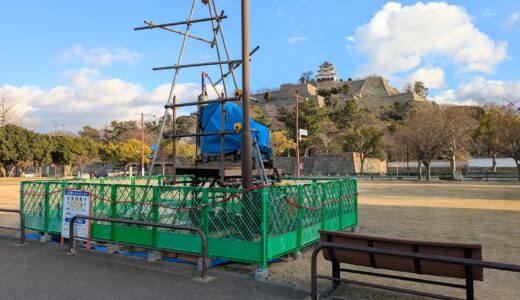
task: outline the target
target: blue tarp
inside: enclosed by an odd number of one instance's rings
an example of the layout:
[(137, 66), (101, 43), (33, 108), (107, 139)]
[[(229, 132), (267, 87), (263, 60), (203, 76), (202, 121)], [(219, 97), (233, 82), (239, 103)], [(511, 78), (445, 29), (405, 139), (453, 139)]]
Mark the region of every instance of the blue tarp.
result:
[[(220, 131), (221, 125), (221, 103), (216, 103), (214, 104), (210, 104), (204, 107), (202, 115), (202, 133)], [(270, 135), (269, 128), (251, 119), (250, 127), (251, 127), (253, 137), (256, 137), (258, 141), (260, 152), (265, 156), (271, 156), (270, 139)], [(224, 131), (229, 132), (235, 131), (234, 124), (243, 122), (243, 115), (242, 108), (235, 103), (227, 102), (224, 107), (226, 112), (225, 114)], [(201, 150), (202, 154), (216, 154), (220, 153), (220, 136), (204, 136), (201, 140)], [(225, 135), (224, 146), (224, 153), (230, 153), (241, 149), (241, 133), (235, 134)]]

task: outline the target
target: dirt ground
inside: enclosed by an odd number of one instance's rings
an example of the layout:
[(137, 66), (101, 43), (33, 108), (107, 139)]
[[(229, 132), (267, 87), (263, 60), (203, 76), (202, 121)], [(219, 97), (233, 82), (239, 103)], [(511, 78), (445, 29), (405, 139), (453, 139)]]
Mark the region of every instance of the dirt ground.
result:
[[(520, 183), (516, 182), (387, 182), (359, 181), (359, 216), (361, 229), (359, 233), (387, 237), (454, 242), (480, 243), (483, 247), (484, 260), (520, 264)], [(520, 299), (520, 274), (502, 271), (484, 270), (484, 282), (475, 282), (477, 299)], [(302, 261), (294, 261), (272, 264), (269, 268), (269, 280), (291, 284), (310, 289), (310, 252), (306, 251)], [(342, 285), (333, 296), (351, 299), (404, 299), (402, 294), (381, 291), (369, 288), (346, 285)], [(407, 283), (378, 278), (349, 275), (349, 278), (430, 292), (436, 292), (457, 297), (464, 297), (464, 291), (419, 284)], [(0, 179), (0, 207), (19, 208), (19, 179)], [(15, 226), (17, 219), (16, 215), (0, 214), (0, 226)], [(320, 258), (318, 270), (320, 274), (330, 274), (330, 264)], [(325, 281), (319, 281), (319, 287), (324, 290), (331, 284)], [(460, 279), (451, 282), (463, 283)]]
[[(20, 199), (19, 196), (20, 184), (21, 180), (16, 178), (0, 178), (0, 208), (6, 208), (15, 209), (19, 208), (19, 203)], [(18, 218), (17, 214), (4, 214), (0, 212), (0, 226), (14, 227), (17, 226)]]
[[(381, 182), (359, 181), (359, 217), (361, 229), (360, 234), (409, 239), (454, 242), (481, 243), (483, 247), (483, 256), (485, 260), (520, 264), (520, 182), (433, 182), (429, 183), (407, 182)], [(477, 299), (520, 299), (520, 274), (502, 271), (484, 270), (484, 281), (475, 283)], [(310, 289), (310, 252), (306, 251), (303, 260), (272, 264), (269, 269), (269, 280), (293, 284)], [(359, 275), (349, 275), (350, 279), (414, 289), (422, 291), (441, 293), (456, 297), (464, 297), (464, 291), (421, 284), (416, 284)], [(404, 299), (403, 294), (380, 291), (375, 289), (349, 285), (342, 285), (333, 295), (350, 299)], [(320, 257), (318, 269), (319, 274), (330, 275), (330, 263), (326, 262)], [(320, 288), (324, 289), (331, 285), (327, 281), (319, 282)], [(453, 282), (463, 283), (463, 280), (453, 280)]]

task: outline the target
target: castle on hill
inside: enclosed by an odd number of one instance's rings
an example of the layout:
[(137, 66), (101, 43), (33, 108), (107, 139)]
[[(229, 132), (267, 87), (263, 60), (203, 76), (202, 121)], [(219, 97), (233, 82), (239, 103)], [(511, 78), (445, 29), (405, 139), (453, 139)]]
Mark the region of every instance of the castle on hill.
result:
[[(263, 104), (268, 103), (263, 99), (270, 98), (268, 102), (277, 107), (292, 106), (295, 102), (295, 91), (298, 91), (299, 95), (310, 100), (315, 101), (321, 106), (325, 105), (325, 98), (317, 94), (319, 90), (326, 91), (335, 90), (339, 92), (332, 97), (340, 104), (348, 100), (354, 99), (358, 100), (360, 107), (371, 109), (373, 111), (377, 111), (381, 108), (390, 106), (394, 103), (399, 101), (406, 102), (404, 101), (424, 102), (428, 100), (413, 92), (401, 92), (397, 89), (389, 85), (388, 81), (381, 76), (372, 76), (362, 79), (351, 80), (350, 78), (346, 81), (339, 79), (333, 65), (326, 61), (320, 65), (315, 80), (293, 84), (282, 84), (279, 89), (257, 91), (252, 97), (259, 100), (259, 104)], [(342, 94), (340, 91), (344, 85), (348, 85), (349, 89), (347, 94)]]

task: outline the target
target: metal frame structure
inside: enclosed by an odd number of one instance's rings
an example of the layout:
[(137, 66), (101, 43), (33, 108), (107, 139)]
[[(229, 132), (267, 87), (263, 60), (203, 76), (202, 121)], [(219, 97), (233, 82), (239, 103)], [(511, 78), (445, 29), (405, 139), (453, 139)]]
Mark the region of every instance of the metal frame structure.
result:
[[(456, 288), (461, 288), (466, 290), (466, 299), (474, 300), (473, 272), (472, 267), (478, 267), (515, 272), (520, 272), (520, 265), (509, 264), (464, 258), (428, 254), (381, 248), (368, 247), (326, 242), (328, 243), (320, 243), (314, 248), (311, 259), (311, 299), (318, 299), (317, 284), (317, 278), (324, 279), (333, 281), (335, 286), (341, 282), (366, 286), (394, 291), (404, 293), (429, 297), (440, 299), (458, 299), (435, 294), (427, 293), (387, 286), (344, 279), (340, 278), (340, 271), (404, 280), (416, 282), (432, 284)], [(317, 275), (317, 256), (322, 249), (329, 249), (348, 250), (373, 254), (381, 254), (396, 257), (400, 257), (441, 262), (465, 266), (466, 285), (449, 284), (450, 283), (397, 276), (339, 268), (339, 262), (335, 268), (333, 276)]]
[(0, 208), (0, 212), (14, 213), (18, 213), (20, 217), (20, 228), (16, 228), (10, 227), (0, 226), (1, 229), (18, 230), (20, 231), (20, 240), (19, 244), (24, 244), (25, 242), (25, 217), (24, 213), (21, 210), (17, 209), (12, 209)]
[[(207, 241), (205, 233), (199, 228), (179, 225), (167, 224), (156, 223), (114, 218), (108, 218), (91, 216), (81, 215), (77, 215), (71, 218), (69, 228), (69, 238), (68, 253), (75, 253), (74, 242), (75, 237), (74, 234), (74, 225), (78, 219), (98, 221), (126, 224), (155, 227), (156, 228), (163, 228), (172, 229), (195, 232), (200, 236), (202, 245), (201, 249), (202, 265), (201, 278), (206, 280), (207, 276), (208, 265), (207, 252)], [(116, 241), (110, 241), (113, 243), (119, 243)], [(140, 246), (135, 244), (132, 246)]]
[[(176, 149), (177, 139), (183, 137), (196, 137), (212, 135), (219, 135), (221, 147), (219, 171), (220, 183), (223, 184), (225, 173), (225, 164), (224, 143), (225, 135), (238, 133), (236, 132), (224, 132), (224, 116), (225, 112), (224, 103), (231, 101), (241, 101), (243, 110), (242, 143), (242, 186), (247, 189), (252, 186), (252, 140), (250, 126), (250, 102), (249, 79), (249, 64), (250, 56), (256, 52), (259, 47), (255, 48), (249, 53), (249, 7), (248, 0), (242, 0), (242, 59), (231, 61), (222, 26), (222, 20), (227, 18), (223, 11), (218, 15), (215, 0), (202, 1), (209, 9), (209, 18), (193, 19), (194, 10), (197, 0), (193, 0), (189, 16), (186, 21), (158, 24), (146, 21), (147, 26), (137, 27), (133, 30), (141, 30), (158, 28), (182, 35), (183, 40), (178, 59), (176, 65), (152, 68), (154, 71), (174, 69), (175, 70), (165, 110), (156, 143), (160, 145), (164, 130), (168, 109), (172, 109), (172, 133), (164, 137), (172, 139), (173, 146), (172, 159), (172, 178), (176, 177), (177, 170), (176, 165), (177, 156)], [(220, 78), (214, 85), (223, 82), (223, 95), (216, 100), (178, 104), (174, 93), (178, 76), (181, 69), (186, 68), (209, 66), (216, 66), (217, 64), (220, 70)], [(176, 134), (176, 109), (180, 107), (200, 105), (210, 103), (221, 103), (221, 131), (212, 133)], [(199, 63), (181, 64), (188, 37), (210, 44), (211, 48), (215, 48), (217, 56), (217, 61)], [(230, 74), (236, 91), (238, 90), (236, 78), (233, 71), (241, 65), (242, 67), (242, 95), (229, 99), (225, 80)], [(210, 22), (212, 27), (213, 35), (212, 40), (190, 34), (190, 28), (193, 23)], [(157, 157), (158, 149), (153, 154), (151, 166), (147, 178), (151, 178)], [(169, 27), (185, 25), (185, 31), (180, 31)], [(220, 42), (222, 43), (224, 53), (221, 53)], [(224, 70), (223, 65), (228, 65), (228, 71)]]

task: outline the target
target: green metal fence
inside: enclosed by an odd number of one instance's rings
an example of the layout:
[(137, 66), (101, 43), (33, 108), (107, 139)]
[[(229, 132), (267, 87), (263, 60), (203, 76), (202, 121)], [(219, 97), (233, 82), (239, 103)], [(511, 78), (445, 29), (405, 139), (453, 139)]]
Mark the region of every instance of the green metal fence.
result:
[[(316, 179), (310, 179), (308, 184), (283, 184), (279, 186), (270, 186), (247, 191), (230, 188), (202, 188), (198, 187), (127, 184), (121, 184), (75, 181), (39, 181), (21, 182), (21, 207), (26, 216), (26, 227), (37, 231), (59, 235), (61, 232), (63, 192), (68, 189), (77, 189), (91, 192), (91, 209), (94, 216), (130, 219), (160, 223), (193, 226), (201, 228), (208, 235), (208, 257), (229, 259), (235, 261), (260, 264), (265, 269), (269, 260), (297, 250), (319, 239), (318, 229), (339, 230), (358, 224), (357, 205), (357, 182), (352, 179), (342, 179), (321, 182)], [(201, 246), (199, 236), (175, 230), (153, 228), (135, 225), (113, 224), (105, 222), (93, 222), (91, 228), (92, 239), (129, 243), (166, 250), (199, 254)]]

